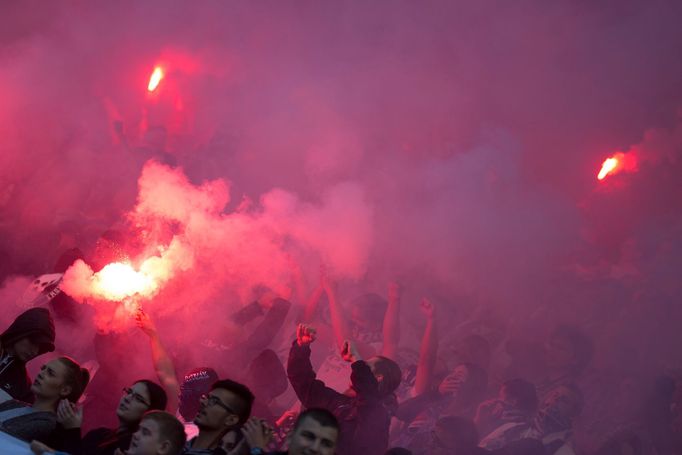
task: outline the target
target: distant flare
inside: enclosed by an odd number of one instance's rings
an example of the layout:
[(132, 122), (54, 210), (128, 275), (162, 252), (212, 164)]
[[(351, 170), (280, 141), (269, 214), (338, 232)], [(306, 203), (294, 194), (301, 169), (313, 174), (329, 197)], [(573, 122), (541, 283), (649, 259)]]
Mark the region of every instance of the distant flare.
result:
[(160, 66), (156, 66), (150, 78), (148, 86), (148, 92), (154, 92), (164, 77), (164, 71)]
[(603, 181), (608, 176), (614, 175), (622, 171), (633, 172), (637, 170), (637, 160), (635, 155), (633, 152), (627, 153), (617, 152), (603, 162), (600, 170), (597, 176), (598, 180)]
[(606, 159), (603, 163), (600, 171), (597, 176), (598, 180), (602, 180), (608, 175), (615, 172), (619, 164), (618, 158), (614, 156)]

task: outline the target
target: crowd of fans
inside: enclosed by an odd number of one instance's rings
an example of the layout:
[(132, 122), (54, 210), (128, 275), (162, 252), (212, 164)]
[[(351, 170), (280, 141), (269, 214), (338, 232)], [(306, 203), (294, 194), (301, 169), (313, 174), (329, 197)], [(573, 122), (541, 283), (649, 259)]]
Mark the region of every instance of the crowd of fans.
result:
[[(65, 453), (75, 455), (227, 455), (272, 453), (362, 455), (403, 454), (469, 455), (482, 454), (570, 455), (578, 453), (622, 455), (682, 454), (678, 379), (664, 374), (651, 384), (649, 395), (628, 415), (615, 409), (611, 415), (617, 422), (592, 445), (581, 444), (580, 434), (590, 434), (591, 419), (580, 419), (586, 407), (585, 372), (593, 358), (592, 341), (577, 327), (559, 324), (540, 345), (513, 339), (491, 340), (477, 329), (455, 339), (444, 334), (438, 307), (425, 298), (419, 304), (425, 323), (419, 347), (405, 346), (400, 336), (401, 287), (391, 282), (386, 297), (366, 293), (344, 306), (337, 300), (335, 287), (322, 271), (318, 288), (300, 307), (276, 296), (247, 306), (232, 317), (240, 324), (254, 323), (253, 336), (223, 351), (221, 364), (196, 367), (179, 376), (173, 357), (169, 354), (152, 319), (140, 309), (136, 317), (137, 325), (149, 338), (156, 377), (126, 383), (120, 396), (112, 375), (122, 364), (112, 359), (105, 340), (95, 340), (99, 368), (91, 382), (91, 371), (64, 355), (46, 362), (31, 382), (26, 363), (55, 349), (55, 318), (65, 314), (53, 302), (24, 311), (0, 334), (0, 430), (30, 443), (35, 454)], [(275, 344), (278, 332), (286, 335), (288, 345), (283, 353)], [(497, 360), (502, 350), (508, 360), (501, 366)]]

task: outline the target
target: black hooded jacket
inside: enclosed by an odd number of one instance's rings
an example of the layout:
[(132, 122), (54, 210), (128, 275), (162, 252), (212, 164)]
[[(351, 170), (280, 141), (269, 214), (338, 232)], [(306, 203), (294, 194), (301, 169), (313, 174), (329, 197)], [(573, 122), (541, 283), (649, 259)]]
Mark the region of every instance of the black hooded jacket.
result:
[(31, 391), (31, 381), (24, 362), (17, 358), (8, 354), (7, 350), (20, 340), (27, 337), (39, 345), (39, 355), (49, 352), (54, 351), (55, 330), (54, 323), (49, 311), (44, 308), (32, 308), (19, 315), (9, 327), (0, 336), (0, 388), (15, 399), (29, 403), (35, 400)]
[(382, 397), (379, 392), (379, 385), (368, 364), (362, 360), (352, 363), (351, 383), (358, 396), (351, 397), (333, 390), (317, 379), (310, 360), (311, 351), (309, 346), (300, 347), (294, 339), (290, 352), (287, 367), (287, 373), (291, 384), (297, 396), (305, 408), (321, 407), (328, 410), (336, 416), (340, 424), (340, 434), (336, 453), (340, 455), (382, 455), (388, 447), (388, 434), (390, 423), (392, 402), (395, 396)]

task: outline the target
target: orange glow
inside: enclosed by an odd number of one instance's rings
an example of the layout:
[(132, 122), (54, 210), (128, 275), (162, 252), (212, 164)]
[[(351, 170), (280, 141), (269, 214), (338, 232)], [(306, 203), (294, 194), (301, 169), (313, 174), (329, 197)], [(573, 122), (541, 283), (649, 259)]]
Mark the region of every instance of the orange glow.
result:
[(597, 176), (598, 180), (602, 180), (608, 175), (615, 172), (619, 165), (619, 161), (617, 157), (614, 156), (606, 159), (603, 163), (600, 171)]
[(143, 273), (136, 271), (130, 264), (115, 262), (107, 265), (101, 270), (94, 275), (92, 285), (93, 291), (97, 294), (109, 300), (116, 301), (120, 301), (135, 295), (148, 295), (155, 291), (157, 286), (153, 279), (149, 276)]
[(164, 77), (164, 70), (160, 66), (156, 66), (150, 78), (148, 86), (148, 91), (151, 92), (155, 91), (161, 81)]
[(597, 177), (598, 181), (602, 181), (607, 177), (623, 172), (636, 172), (638, 169), (638, 161), (636, 153), (633, 151), (627, 152), (629, 153), (617, 152), (607, 158), (603, 163)]

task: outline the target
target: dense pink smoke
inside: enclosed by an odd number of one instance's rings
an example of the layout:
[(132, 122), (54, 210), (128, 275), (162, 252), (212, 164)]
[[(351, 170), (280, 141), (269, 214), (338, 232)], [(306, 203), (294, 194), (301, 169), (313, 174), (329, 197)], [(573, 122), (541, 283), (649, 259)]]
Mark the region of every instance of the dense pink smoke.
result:
[(232, 306), (234, 311), (248, 299), (256, 286), (264, 286), (287, 298), (291, 297), (292, 270), (303, 262), (324, 263), (337, 278), (359, 279), (365, 272), (371, 237), (371, 209), (364, 200), (362, 189), (351, 183), (344, 183), (328, 188), (318, 204), (301, 202), (296, 195), (280, 189), (273, 190), (262, 197), (260, 203), (239, 206), (235, 212), (226, 213), (225, 208), (230, 199), (228, 185), (224, 180), (208, 181), (199, 186), (192, 185), (182, 171), (151, 161), (144, 166), (139, 182), (138, 203), (128, 216), (142, 243), (136, 256), (131, 258), (127, 269), (117, 261), (96, 272), (80, 259), (66, 271), (61, 289), (69, 295), (83, 302), (90, 301), (98, 310), (98, 324), (106, 329), (108, 319), (118, 328), (127, 324), (119, 317), (105, 316), (99, 313), (111, 311), (111, 305), (101, 301), (120, 302), (129, 297), (146, 302), (161, 292), (169, 281), (177, 277), (181, 281), (191, 275), (194, 284), (183, 299), (174, 299), (175, 305), (166, 304), (161, 313), (175, 312), (186, 307), (200, 309), (222, 289), (229, 288), (241, 297), (238, 302), (225, 303), (225, 310)]
[[(62, 252), (78, 246), (84, 255), (66, 274), (63, 289), (84, 303), (83, 339), (69, 341), (69, 331), (59, 331), (59, 347), (87, 343), (93, 316), (99, 328), (126, 329), (132, 321), (115, 317), (121, 304), (94, 292), (93, 281), (104, 264), (122, 261), (157, 284), (135, 300), (158, 320), (174, 351), (195, 358), (220, 335), (245, 336), (228, 318), (266, 289), (298, 303), (315, 283), (320, 265), (328, 266), (344, 301), (368, 291), (384, 293), (388, 279), (405, 283), (404, 340), (415, 343), (421, 333), (416, 302), (425, 294), (441, 305), (448, 325), (492, 314), (507, 324), (501, 331), (543, 334), (557, 321), (580, 324), (594, 335), (601, 367), (645, 369), (679, 365), (673, 346), (679, 345), (682, 251), (681, 149), (682, 3), (673, 0), (584, 2), (524, 0), (519, 2), (425, 1), (222, 3), (111, 2), (5, 2), (0, 5), (0, 267), (5, 323), (22, 308), (22, 294), (35, 276), (53, 272)], [(605, 159), (619, 151), (637, 157), (637, 172), (622, 172), (597, 182), (596, 175)], [(100, 253), (101, 238), (114, 238), (122, 257)], [(147, 89), (156, 66), (165, 70), (156, 90)]]

